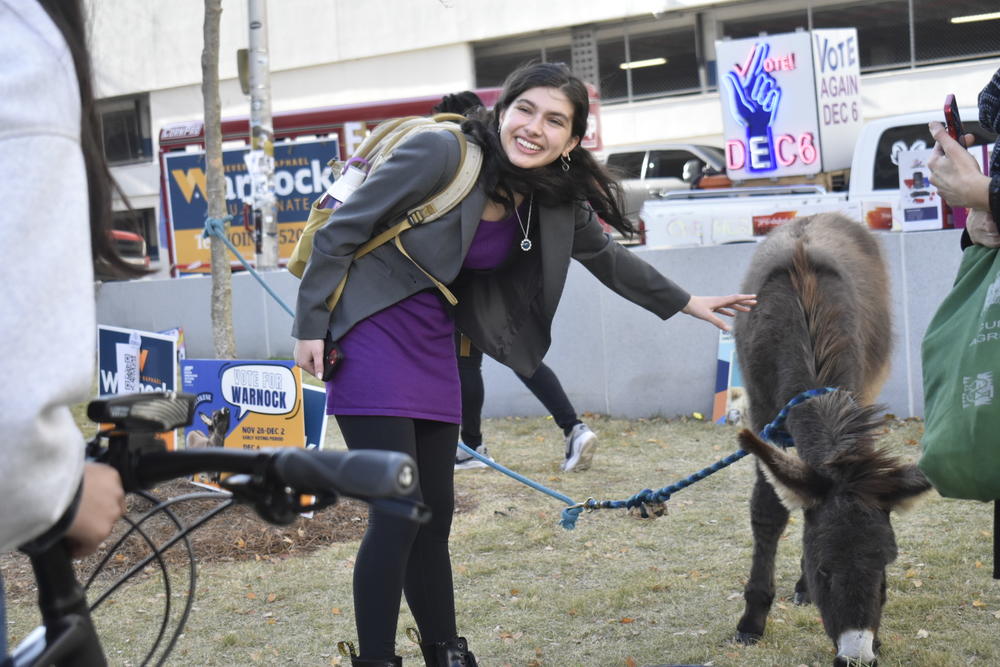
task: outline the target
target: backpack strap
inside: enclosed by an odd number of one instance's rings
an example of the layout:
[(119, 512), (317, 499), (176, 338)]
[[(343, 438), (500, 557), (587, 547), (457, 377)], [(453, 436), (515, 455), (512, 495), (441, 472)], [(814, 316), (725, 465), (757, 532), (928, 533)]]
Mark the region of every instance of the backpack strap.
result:
[[(460, 162), (455, 174), (444, 188), (427, 200), (407, 212), (404, 218), (363, 244), (354, 254), (354, 260), (359, 259), (390, 240), (394, 240), (397, 249), (420, 269), (434, 284), (451, 305), (457, 304), (457, 299), (447, 287), (417, 263), (408, 253), (398, 236), (414, 226), (432, 221), (440, 217), (460, 203), (471, 191), (475, 185), (480, 171), (483, 157), (482, 150), (478, 145), (468, 142), (464, 135), (458, 127), (445, 125), (437, 128), (450, 130), (458, 138), (460, 147)], [(342, 295), (349, 273), (349, 268), (327, 301), (328, 310), (332, 311)], [(436, 129), (432, 126), (421, 129)]]

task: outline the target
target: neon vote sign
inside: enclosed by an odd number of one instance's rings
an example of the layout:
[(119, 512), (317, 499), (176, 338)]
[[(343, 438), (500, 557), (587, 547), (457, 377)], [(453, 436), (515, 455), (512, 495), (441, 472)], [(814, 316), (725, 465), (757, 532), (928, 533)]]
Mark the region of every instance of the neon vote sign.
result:
[[(829, 91), (828, 78), (820, 78), (820, 69), (826, 70), (832, 59), (819, 60), (822, 53), (830, 54), (830, 48), (840, 48), (839, 54), (856, 53), (856, 34), (854, 29), (801, 32), (747, 39), (716, 42), (716, 48), (728, 173), (733, 180), (807, 174), (850, 166), (850, 151), (836, 156), (836, 165), (825, 157), (824, 133), (829, 125), (844, 125), (844, 113), (830, 114), (824, 104), (825, 118), (820, 115), (819, 98), (829, 93), (817, 90), (817, 80), (823, 82), (823, 91)], [(855, 108), (854, 119), (848, 119), (847, 137), (844, 126), (828, 133), (839, 142), (847, 141), (850, 148), (860, 126), (859, 100), (836, 100), (836, 109)], [(840, 86), (837, 90), (852, 90), (859, 95), (856, 75), (848, 86)], [(846, 64), (847, 58), (838, 58), (836, 64)]]

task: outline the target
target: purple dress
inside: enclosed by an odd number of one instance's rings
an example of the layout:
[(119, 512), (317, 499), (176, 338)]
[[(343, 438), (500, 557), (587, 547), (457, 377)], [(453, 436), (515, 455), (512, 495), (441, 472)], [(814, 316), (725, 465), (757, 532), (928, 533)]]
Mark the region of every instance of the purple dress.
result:
[[(327, 383), (327, 413), (334, 415), (363, 415), (396, 416), (461, 424), (461, 396), (454, 342), (454, 323), (434, 288), (413, 295), (359, 322), (338, 342), (344, 357), (332, 380)], [(466, 269), (491, 269), (500, 265), (516, 245), (519, 229), (516, 217), (512, 215), (505, 220), (480, 222), (463, 264)]]

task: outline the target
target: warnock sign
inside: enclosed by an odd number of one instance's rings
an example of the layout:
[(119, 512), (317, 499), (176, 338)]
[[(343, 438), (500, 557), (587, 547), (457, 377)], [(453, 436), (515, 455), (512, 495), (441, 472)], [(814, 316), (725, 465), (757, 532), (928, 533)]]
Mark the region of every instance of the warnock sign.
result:
[[(280, 259), (287, 260), (307, 220), (312, 202), (324, 193), (333, 181), (332, 171), (326, 162), (339, 155), (338, 142), (334, 139), (275, 144), (274, 150), (274, 168)], [(210, 239), (202, 237), (207, 212), (205, 160), (204, 151), (163, 153), (163, 172), (167, 194), (168, 217), (177, 267), (181, 273), (204, 273), (210, 271)], [(236, 217), (228, 233), (229, 239), (247, 261), (253, 261), (255, 253), (255, 235), (241, 225), (242, 204), (252, 198), (252, 181), (244, 157), (249, 151), (248, 147), (222, 151), (227, 214)]]
[(854, 144), (862, 124), (859, 59), (856, 29), (846, 28), (807, 31), (716, 42), (717, 70), (721, 99), (728, 176), (734, 180), (813, 174), (850, 167)]

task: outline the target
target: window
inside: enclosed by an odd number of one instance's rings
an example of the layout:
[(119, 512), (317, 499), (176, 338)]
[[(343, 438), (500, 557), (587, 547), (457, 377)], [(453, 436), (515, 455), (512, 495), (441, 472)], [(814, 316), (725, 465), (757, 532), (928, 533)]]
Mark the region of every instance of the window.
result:
[(507, 76), (518, 67), (530, 62), (561, 62), (571, 65), (570, 31), (566, 30), (555, 33), (526, 39), (514, 40), (508, 39), (477, 44), (474, 50), (474, 63), (477, 87), (501, 87)]
[[(897, 127), (886, 130), (879, 138), (873, 169), (873, 188), (877, 190), (884, 189), (895, 189), (899, 188), (898, 163), (898, 150), (929, 148), (935, 144), (929, 133), (926, 123)], [(993, 143), (997, 137), (987, 129), (982, 127), (977, 120), (964, 120), (963, 125), (966, 133), (974, 134), (976, 138), (973, 145), (979, 145)]]
[(600, 91), (602, 100), (637, 100), (664, 95), (700, 91), (700, 83), (695, 28), (692, 18), (677, 19), (604, 25), (597, 30), (597, 42)]
[[(937, 0), (913, 0), (913, 17), (915, 40), (915, 58), (917, 63), (933, 63), (959, 60), (1000, 53), (1000, 20), (984, 20), (966, 21), (962, 18), (997, 12), (1000, 6), (996, 0), (950, 0), (944, 3)], [(959, 18), (961, 22), (953, 23), (954, 18)]]
[(619, 35), (610, 38), (598, 39), (597, 45), (598, 55), (599, 89), (602, 100), (617, 99), (629, 99), (628, 71), (619, 66), (627, 61), (625, 39)]
[(646, 178), (683, 178), (684, 164), (690, 160), (697, 160), (698, 158), (688, 151), (676, 150), (655, 150), (650, 152), (649, 160), (646, 173)]
[(607, 166), (612, 169), (616, 176), (623, 179), (637, 179), (641, 178), (643, 165), (646, 153), (645, 151), (631, 151), (633, 152), (614, 153), (608, 156), (607, 162)]
[(632, 98), (642, 98), (666, 92), (678, 93), (696, 91), (700, 89), (694, 28), (690, 27), (685, 29), (629, 36), (629, 58), (632, 63), (655, 62), (662, 58), (664, 64), (630, 68), (629, 72), (632, 78)]
[(720, 22), (720, 38), (725, 37), (736, 39), (751, 37), (755, 37), (762, 33), (775, 34), (794, 32), (798, 29), (805, 30), (809, 27), (807, 10), (803, 8), (798, 10), (776, 14), (758, 15), (729, 19)]
[(153, 160), (153, 155), (150, 128), (150, 119), (148, 95), (141, 95), (101, 100), (97, 102), (97, 108), (101, 118), (104, 151), (109, 164), (118, 165)]
[(857, 27), (858, 45), (861, 71), (874, 71), (901, 67), (910, 65), (910, 41), (908, 0), (883, 0), (875, 1), (866, 0), (859, 2), (814, 8), (812, 12), (813, 28)]

